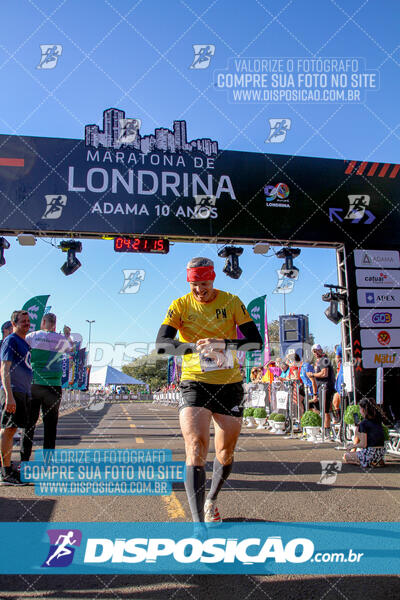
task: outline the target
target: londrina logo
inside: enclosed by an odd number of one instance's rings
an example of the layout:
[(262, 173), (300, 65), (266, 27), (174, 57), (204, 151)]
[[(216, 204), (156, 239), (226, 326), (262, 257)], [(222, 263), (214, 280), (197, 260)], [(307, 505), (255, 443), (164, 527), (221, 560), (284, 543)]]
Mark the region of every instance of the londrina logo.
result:
[(266, 207), (285, 208), (290, 208), (290, 201), (289, 197), (290, 191), (288, 186), (284, 183), (279, 183), (275, 186), (269, 185), (264, 186), (264, 191), (266, 203)]
[(279, 183), (275, 186), (268, 185), (264, 187), (264, 192), (266, 196), (272, 200), (278, 199), (285, 200), (288, 198), (290, 192), (289, 187), (283, 183)]
[(51, 530), (47, 530), (50, 542), (50, 546), (47, 558), (41, 567), (67, 567), (72, 563), (75, 551), (74, 546), (80, 546), (82, 538), (82, 533), (80, 530), (70, 529), (55, 529)]

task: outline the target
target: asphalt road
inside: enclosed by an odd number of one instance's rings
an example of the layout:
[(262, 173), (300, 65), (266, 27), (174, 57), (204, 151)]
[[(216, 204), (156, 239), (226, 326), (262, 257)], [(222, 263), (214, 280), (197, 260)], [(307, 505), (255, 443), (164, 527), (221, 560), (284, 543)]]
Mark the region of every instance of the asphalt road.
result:
[[(219, 495), (218, 506), (224, 521), (298, 522), (305, 521), (398, 521), (400, 498), (399, 473), (400, 458), (389, 456), (386, 468), (364, 473), (356, 466), (344, 465), (332, 485), (321, 484), (321, 461), (340, 461), (342, 454), (332, 443), (314, 445), (301, 440), (275, 436), (263, 430), (243, 429), (238, 444), (233, 472)], [(159, 599), (164, 598), (200, 600), (214, 598), (225, 600), (229, 598), (276, 600), (355, 600), (400, 598), (400, 578), (395, 576), (327, 576), (167, 575), (46, 575), (1, 575), (0, 580), (0, 598), (105, 599)], [(14, 488), (2, 486), (0, 492), (0, 520), (20, 522), (75, 522), (190, 521), (189, 510), (183, 485), (175, 482), (172, 496), (39, 497), (32, 486)], [(68, 448), (107, 448), (172, 449), (174, 460), (184, 460), (184, 449), (179, 430), (176, 409), (145, 404), (115, 404), (106, 406), (100, 411), (78, 410), (62, 417), (59, 423), (57, 446)], [(40, 447), (42, 440), (42, 428), (38, 426), (34, 447)], [(211, 472), (213, 457), (211, 442), (208, 467)]]

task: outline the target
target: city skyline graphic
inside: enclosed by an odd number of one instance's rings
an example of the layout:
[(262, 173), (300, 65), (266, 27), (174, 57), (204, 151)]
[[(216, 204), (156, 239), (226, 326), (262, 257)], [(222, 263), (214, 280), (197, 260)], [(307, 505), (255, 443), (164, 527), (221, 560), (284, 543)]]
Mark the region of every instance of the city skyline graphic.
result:
[(142, 136), (140, 132), (141, 121), (137, 119), (131, 119), (135, 133), (130, 139), (134, 140), (128, 143), (124, 142), (123, 128), (126, 122), (125, 111), (114, 108), (110, 108), (103, 111), (103, 130), (96, 124), (89, 124), (85, 126), (85, 144), (96, 148), (101, 147), (109, 149), (132, 148), (146, 154), (156, 150), (173, 153), (180, 152), (199, 152), (209, 156), (218, 156), (218, 142), (205, 137), (187, 142), (187, 126), (185, 120), (174, 120), (173, 125), (173, 130), (166, 128), (156, 128), (153, 134)]

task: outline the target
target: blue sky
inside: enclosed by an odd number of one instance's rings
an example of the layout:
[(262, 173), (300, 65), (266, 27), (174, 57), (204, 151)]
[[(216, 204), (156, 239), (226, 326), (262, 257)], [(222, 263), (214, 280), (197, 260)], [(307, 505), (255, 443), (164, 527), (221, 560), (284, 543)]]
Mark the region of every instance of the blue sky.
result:
[[(396, 99), (399, 95), (399, 65), (398, 28), (400, 5), (395, 1), (365, 2), (358, 0), (282, 1), (278, 0), (191, 2), (86, 1), (22, 2), (2, 5), (2, 31), (0, 41), (0, 79), (3, 92), (0, 96), (0, 133), (82, 139), (86, 123), (101, 123), (103, 110), (112, 106), (124, 110), (128, 116), (142, 119), (142, 133), (151, 133), (155, 127), (171, 127), (173, 119), (186, 119), (189, 139), (210, 136), (223, 149), (396, 163), (399, 146), (399, 125)], [(240, 260), (244, 275), (236, 282), (222, 274), (223, 259), (216, 258), (216, 245), (174, 244), (168, 256), (114, 254), (111, 241), (83, 241), (82, 268), (67, 279), (59, 269), (66, 256), (41, 239), (34, 248), (23, 248), (10, 236), (11, 247), (6, 253), (7, 264), (0, 271), (2, 297), (1, 322), (33, 295), (50, 292), (50, 303), (61, 324), (66, 323), (87, 338), (87, 319), (94, 319), (92, 342), (107, 344), (151, 343), (170, 301), (187, 292), (184, 265), (195, 254), (215, 258), (217, 270), (216, 287), (236, 293), (247, 303), (257, 295), (267, 294), (269, 318), (277, 318), (283, 311), (283, 296), (273, 294), (281, 261), (254, 255), (248, 245)], [(226, 92), (215, 89), (213, 73), (227, 68), (229, 59), (248, 57), (358, 57), (367, 69), (379, 73), (379, 89), (366, 92), (362, 102), (351, 104), (339, 103), (230, 103)], [(301, 271), (293, 293), (287, 296), (287, 312), (310, 314), (310, 329), (324, 346), (338, 343), (341, 329), (328, 321), (322, 313), (327, 306), (321, 299), (323, 284), (337, 281), (334, 250), (304, 249), (295, 263)], [(291, 118), (291, 130), (282, 144), (264, 144), (269, 131), (268, 118)], [(40, 59), (40, 44), (62, 44), (62, 54), (54, 70), (36, 69)], [(145, 278), (137, 294), (119, 294), (123, 282), (122, 269), (145, 269)], [(215, 44), (215, 53), (207, 69), (189, 69), (193, 59), (193, 44)]]

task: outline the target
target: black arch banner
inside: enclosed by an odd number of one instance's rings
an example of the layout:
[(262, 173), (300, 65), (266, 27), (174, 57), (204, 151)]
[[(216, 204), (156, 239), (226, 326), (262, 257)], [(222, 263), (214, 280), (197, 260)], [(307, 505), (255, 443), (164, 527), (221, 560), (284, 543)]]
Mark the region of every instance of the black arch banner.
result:
[(123, 146), (118, 148), (87, 145), (81, 140), (1, 135), (0, 140), (0, 231), (4, 233), (20, 231), (46, 234), (71, 232), (81, 236), (124, 233), (191, 238), (195, 237), (244, 240), (282, 240), (320, 245), (342, 243), (351, 248), (359, 246), (396, 248), (400, 240), (399, 191), (398, 165), (231, 151), (216, 151), (216, 141), (203, 150), (165, 151), (156, 148), (144, 152), (133, 147)]

